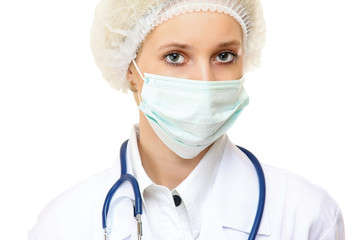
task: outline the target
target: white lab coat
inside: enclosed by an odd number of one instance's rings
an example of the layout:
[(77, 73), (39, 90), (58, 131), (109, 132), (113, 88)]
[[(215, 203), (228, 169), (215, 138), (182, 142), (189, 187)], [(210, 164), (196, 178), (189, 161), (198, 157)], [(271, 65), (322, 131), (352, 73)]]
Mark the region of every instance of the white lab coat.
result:
[[(342, 216), (339, 208), (332, 198), (322, 189), (301, 178), (279, 169), (263, 165), (266, 181), (267, 192), (265, 208), (257, 239), (276, 240), (344, 240), (344, 229)], [(212, 195), (206, 206), (207, 214), (201, 228), (199, 240), (235, 240), (247, 239), (252, 226), (258, 202), (258, 182), (255, 170), (249, 159), (228, 140), (227, 141), (213, 188)], [(101, 218), (101, 214), (104, 200), (108, 191), (120, 176), (120, 162), (118, 158), (112, 168), (87, 180), (54, 199), (42, 212), (35, 227), (29, 232), (29, 240), (97, 240), (104, 239)], [(132, 201), (116, 201), (125, 196), (133, 199), (133, 194), (130, 185), (124, 185), (118, 191), (113, 200), (113, 205), (110, 210), (110, 225), (111, 229), (110, 240), (133, 240), (137, 239), (137, 233), (136, 222), (133, 217)], [(145, 211), (142, 216), (143, 224), (143, 240), (156, 240), (151, 235)], [(128, 172), (132, 172), (131, 167), (128, 167)], [(128, 166), (130, 166), (129, 155), (128, 156)]]

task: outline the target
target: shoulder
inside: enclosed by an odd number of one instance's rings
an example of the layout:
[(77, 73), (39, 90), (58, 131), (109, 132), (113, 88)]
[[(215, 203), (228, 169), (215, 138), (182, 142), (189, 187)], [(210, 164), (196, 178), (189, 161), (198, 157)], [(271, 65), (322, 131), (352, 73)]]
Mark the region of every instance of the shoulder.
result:
[[(101, 229), (101, 214), (102, 204), (105, 198), (106, 191), (112, 186), (108, 184), (109, 180), (110, 170), (107, 170), (96, 175), (80, 183), (53, 199), (42, 211), (39, 216), (36, 224), (28, 235), (28, 240), (63, 239), (86, 239), (77, 235), (82, 231), (81, 229)], [(97, 236), (97, 233), (93, 232), (91, 233)], [(87, 239), (95, 239), (94, 236)], [(103, 234), (100, 230), (99, 234)]]
[(327, 191), (321, 187), (309, 181), (304, 178), (282, 169), (263, 164), (264, 173), (267, 181), (267, 187), (270, 195), (272, 191), (277, 193), (281, 193), (286, 197), (286, 201), (294, 204), (298, 204), (302, 206), (317, 208), (324, 205), (324, 204), (330, 207), (337, 209), (338, 207), (335, 201), (331, 197)]
[[(277, 202), (282, 202), (282, 207), (284, 208), (289, 207), (297, 211), (301, 210), (311, 212), (315, 214), (319, 211), (327, 209), (327, 214), (334, 215), (335, 212), (339, 211), (339, 208), (337, 204), (327, 191), (321, 187), (309, 181), (304, 178), (285, 170), (264, 164), (261, 164), (264, 172), (266, 185), (266, 192), (269, 203), (274, 204)], [(243, 173), (251, 171), (256, 176), (256, 172), (248, 157), (244, 152), (240, 150), (232, 143), (228, 140), (228, 146), (226, 149), (224, 157), (234, 159), (223, 162), (230, 168), (238, 168), (233, 173), (243, 172)]]
[[(308, 235), (308, 239), (343, 239), (344, 231), (343, 220), (340, 208), (336, 202), (325, 189), (301, 177), (287, 171), (266, 165), (263, 166), (266, 179), (267, 193), (267, 203), (270, 203), (267, 210), (271, 212), (270, 215), (285, 223), (293, 223), (288, 227), (294, 232), (301, 233)], [(292, 237), (293, 240), (301, 237), (297, 235)], [(287, 230), (281, 229), (283, 233)]]
[[(284, 170), (264, 164), (262, 164), (265, 177), (266, 191), (266, 198), (264, 214), (264, 222), (270, 225), (273, 239), (289, 239), (296, 240), (300, 239), (323, 240), (340, 240), (344, 239), (344, 231), (343, 220), (340, 208), (334, 199), (330, 196), (328, 192), (321, 187), (299, 176)], [(255, 170), (248, 157), (232, 143), (229, 140), (222, 159), (222, 171), (223, 185), (230, 181), (238, 183), (239, 188), (234, 189), (232, 185), (228, 190), (235, 191), (242, 197), (247, 190), (247, 196), (252, 193), (257, 194), (254, 189), (258, 189), (258, 184)], [(245, 182), (246, 184), (240, 183)]]

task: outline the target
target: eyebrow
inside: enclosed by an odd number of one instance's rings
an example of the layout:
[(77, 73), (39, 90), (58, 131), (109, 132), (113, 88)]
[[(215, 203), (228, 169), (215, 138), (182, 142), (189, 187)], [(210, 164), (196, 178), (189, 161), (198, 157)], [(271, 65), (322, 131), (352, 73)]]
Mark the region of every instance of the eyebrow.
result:
[(226, 42), (222, 42), (217, 46), (221, 47), (236, 46), (240, 46), (241, 44), (241, 42), (237, 40), (234, 40)]
[(167, 43), (162, 45), (157, 49), (159, 50), (167, 48), (176, 47), (182, 49), (192, 49), (193, 47), (191, 45), (185, 44), (174, 42), (169, 42), (171, 43)]
[[(162, 45), (158, 48), (158, 50), (175, 47), (182, 49), (193, 49), (193, 46), (186, 44), (175, 42), (169, 42), (171, 43), (166, 43)], [(231, 40), (233, 41), (222, 42), (218, 44), (218, 47), (238, 46), (242, 45), (241, 44), (241, 42), (237, 40)]]

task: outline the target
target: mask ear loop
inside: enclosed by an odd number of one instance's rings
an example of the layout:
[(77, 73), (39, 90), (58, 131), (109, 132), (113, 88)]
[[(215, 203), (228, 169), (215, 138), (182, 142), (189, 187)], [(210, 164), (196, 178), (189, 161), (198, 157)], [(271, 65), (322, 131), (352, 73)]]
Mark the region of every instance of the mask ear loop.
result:
[[(141, 72), (138, 67), (134, 59), (132, 61), (135, 67), (141, 78), (145, 81), (145, 79), (142, 75)], [(141, 94), (140, 96), (139, 91), (136, 91), (138, 98), (139, 103), (143, 102), (142, 101)]]
[(145, 81), (145, 79), (142, 75), (141, 72), (138, 67), (135, 61), (136, 60), (132, 60), (133, 63), (141, 78)]

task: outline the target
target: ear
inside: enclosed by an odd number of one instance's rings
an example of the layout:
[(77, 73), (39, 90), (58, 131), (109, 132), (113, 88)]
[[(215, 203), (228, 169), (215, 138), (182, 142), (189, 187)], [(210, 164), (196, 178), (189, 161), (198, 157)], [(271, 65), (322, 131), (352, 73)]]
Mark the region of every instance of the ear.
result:
[(128, 70), (126, 76), (127, 82), (128, 80), (128, 85), (131, 91), (136, 93), (138, 90), (138, 88), (135, 73), (136, 70), (132, 62), (129, 65)]

